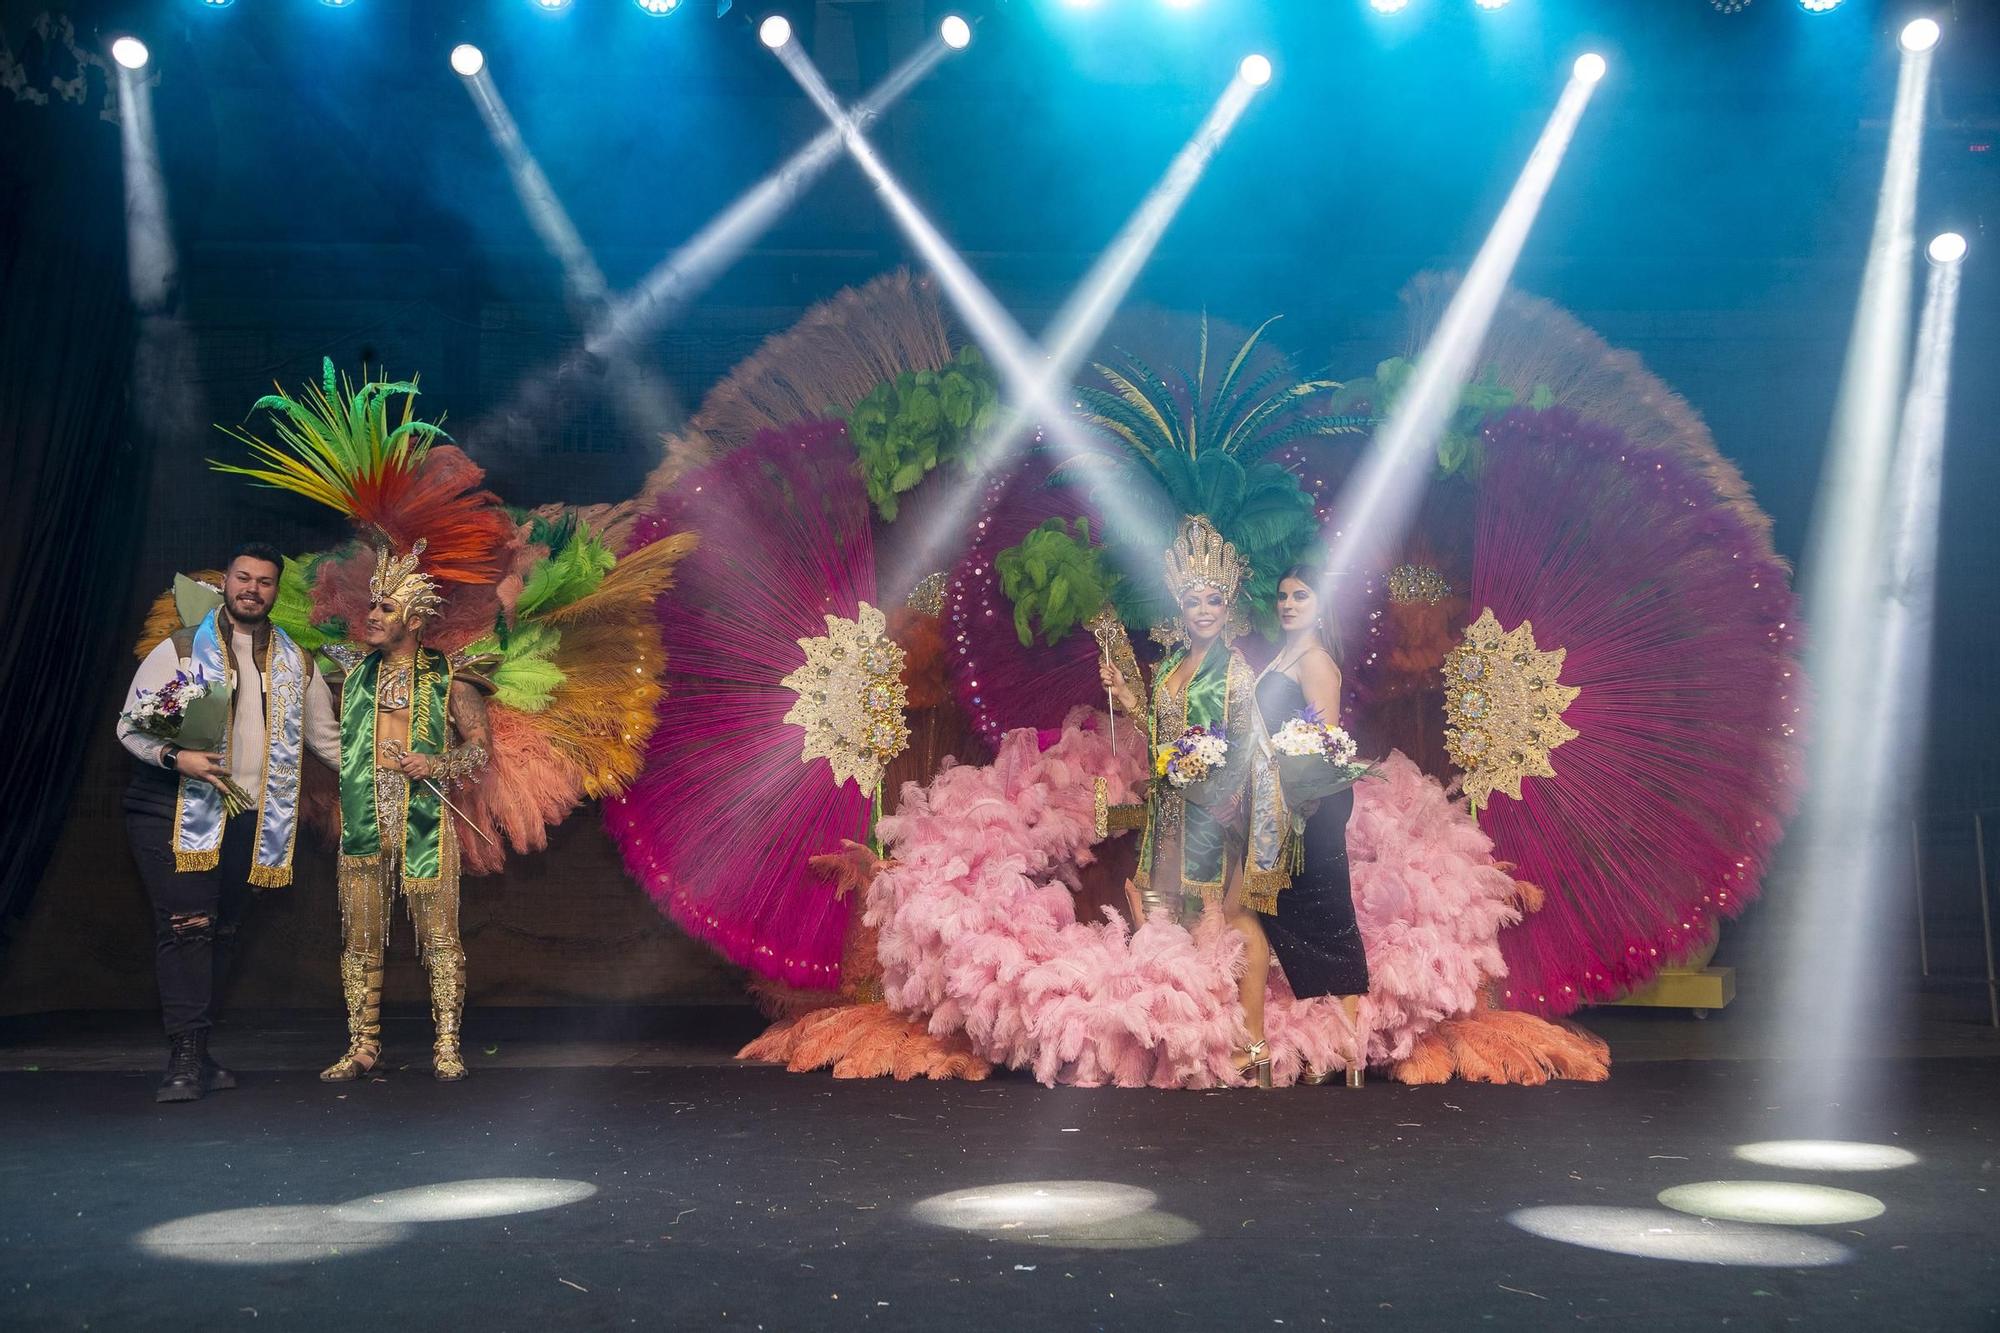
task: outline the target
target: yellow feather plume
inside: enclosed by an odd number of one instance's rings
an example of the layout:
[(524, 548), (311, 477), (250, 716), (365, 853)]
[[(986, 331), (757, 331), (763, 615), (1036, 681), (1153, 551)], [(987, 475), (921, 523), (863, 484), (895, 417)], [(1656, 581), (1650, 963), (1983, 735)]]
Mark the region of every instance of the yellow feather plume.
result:
[(622, 558), (592, 593), (539, 619), (561, 629), (562, 638), (554, 659), (566, 678), (552, 693), (550, 706), (535, 719), (535, 727), (580, 775), (583, 790), (593, 798), (622, 792), (642, 771), (645, 745), (656, 724), (656, 707), (663, 691), (664, 664), (654, 603), (672, 585), (675, 566), (698, 545), (695, 534), (683, 533), (656, 542)]

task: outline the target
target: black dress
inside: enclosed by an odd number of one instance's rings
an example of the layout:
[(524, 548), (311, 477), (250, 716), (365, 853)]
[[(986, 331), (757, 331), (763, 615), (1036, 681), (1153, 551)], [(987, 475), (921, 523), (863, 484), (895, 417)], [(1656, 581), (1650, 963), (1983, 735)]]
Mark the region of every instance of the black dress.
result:
[[(1365, 994), (1370, 986), (1367, 963), (1352, 899), (1345, 830), (1353, 809), (1352, 788), (1322, 800), (1306, 823), (1303, 838), (1303, 868), (1277, 896), (1277, 913), (1262, 920), (1264, 931), (1297, 997)], [(1306, 710), (1307, 702), (1299, 682), (1273, 670), (1257, 681), (1256, 697), (1266, 728), (1273, 733)]]

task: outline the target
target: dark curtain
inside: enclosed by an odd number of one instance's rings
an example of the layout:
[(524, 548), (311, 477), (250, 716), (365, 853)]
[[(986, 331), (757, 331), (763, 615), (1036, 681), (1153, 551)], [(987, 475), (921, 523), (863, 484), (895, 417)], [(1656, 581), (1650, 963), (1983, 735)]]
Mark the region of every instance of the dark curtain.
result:
[[(127, 397), (135, 325), (128, 297), (119, 127), (101, 117), (104, 72), (89, 69), (89, 92), (80, 105), (55, 96), (42, 106), (0, 90), (0, 285), (0, 572), (0, 805), (7, 833), (0, 841), (0, 950), (36, 888), (56, 845), (89, 742), (110, 727), (114, 686), (104, 664), (130, 662), (121, 652), (133, 564), (139, 541), (150, 451), (135, 435)], [(34, 88), (63, 53), (24, 46), (18, 28), (12, 35)]]

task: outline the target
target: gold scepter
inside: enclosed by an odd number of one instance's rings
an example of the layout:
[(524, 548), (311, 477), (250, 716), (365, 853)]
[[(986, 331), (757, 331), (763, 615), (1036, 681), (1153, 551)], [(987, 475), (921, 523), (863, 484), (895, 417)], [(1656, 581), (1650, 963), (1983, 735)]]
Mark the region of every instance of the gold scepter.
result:
[[(498, 844), (488, 835), (468, 816), (453, 804), (440, 786), (431, 778), (418, 778), (421, 782), (435, 793), (445, 807), (490, 846), (498, 848)], [(401, 742), (389, 741), (384, 744), (383, 749), (393, 763), (400, 759), (407, 750)]]
[[(1113, 646), (1122, 635), (1122, 629), (1112, 608), (1107, 604), (1086, 623), (1097, 641), (1104, 662), (1117, 669)], [(1113, 759), (1117, 757), (1115, 691), (1107, 684), (1107, 705), (1110, 721), (1111, 753)]]

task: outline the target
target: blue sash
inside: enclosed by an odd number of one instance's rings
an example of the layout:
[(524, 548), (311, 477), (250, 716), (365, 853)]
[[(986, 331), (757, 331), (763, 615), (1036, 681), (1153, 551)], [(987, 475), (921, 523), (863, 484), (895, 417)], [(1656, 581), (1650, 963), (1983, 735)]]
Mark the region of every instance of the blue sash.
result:
[[(268, 687), (265, 695), (266, 737), (263, 784), (256, 819), (256, 847), (248, 882), (259, 887), (279, 887), (291, 884), (301, 778), (304, 694), (310, 678), (310, 662), (292, 640), (274, 625), (267, 655)], [(176, 800), (173, 849), (178, 872), (211, 870), (219, 864), (224, 821), (222, 793), (205, 781), (181, 779)], [(233, 654), (225, 650), (218, 628), (219, 611), (211, 611), (197, 628), (191, 646), (191, 660), (210, 679), (229, 680), (232, 690), (231, 718), (221, 743), (225, 766), (233, 740), (234, 689), (238, 683)]]

